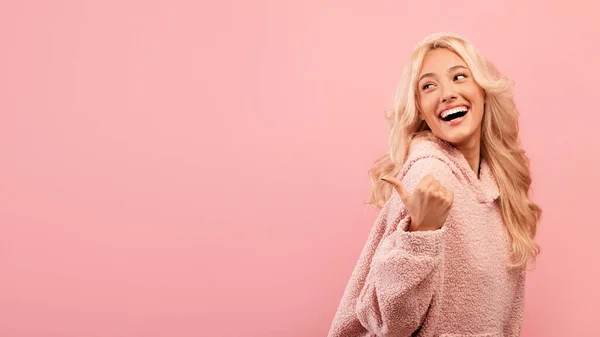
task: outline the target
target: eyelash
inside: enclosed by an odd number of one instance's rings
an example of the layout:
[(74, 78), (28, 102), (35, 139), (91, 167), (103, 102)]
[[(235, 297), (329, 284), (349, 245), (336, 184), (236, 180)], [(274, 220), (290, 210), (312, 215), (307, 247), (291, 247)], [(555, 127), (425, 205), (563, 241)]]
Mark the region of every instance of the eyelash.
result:
[[(456, 80), (456, 77), (460, 76), (464, 76), (462, 77), (466, 78), (468, 77), (466, 73), (456, 73), (458, 74), (454, 75), (454, 80)], [(428, 83), (422, 86), (422, 90), (426, 90), (428, 89), (427, 86), (432, 84), (430, 83)]]
[(459, 76), (464, 76), (466, 78), (468, 77), (466, 73), (459, 73), (455, 75), (454, 78), (458, 77)]

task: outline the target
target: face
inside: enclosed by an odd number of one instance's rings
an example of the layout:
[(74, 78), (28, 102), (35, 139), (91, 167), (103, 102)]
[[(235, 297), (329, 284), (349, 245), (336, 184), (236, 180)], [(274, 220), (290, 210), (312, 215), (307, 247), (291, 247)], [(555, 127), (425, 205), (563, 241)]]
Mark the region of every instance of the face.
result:
[(439, 48), (428, 52), (424, 59), (421, 71), (418, 78), (417, 91), (420, 117), (425, 120), (434, 135), (458, 147), (471, 147), (480, 146), (481, 126), (484, 108), (485, 92), (474, 80), (465, 62), (456, 53), (444, 48)]

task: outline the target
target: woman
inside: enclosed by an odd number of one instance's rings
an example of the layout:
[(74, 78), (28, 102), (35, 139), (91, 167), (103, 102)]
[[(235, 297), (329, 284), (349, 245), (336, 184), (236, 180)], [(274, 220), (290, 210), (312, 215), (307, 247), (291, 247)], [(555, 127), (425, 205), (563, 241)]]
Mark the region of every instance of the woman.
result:
[(329, 336), (519, 336), (522, 322), (526, 265), (534, 260), (540, 250), (534, 240), (541, 210), (528, 196), (531, 183), (528, 160), (518, 142), (518, 113), (507, 80), (466, 40), (454, 34), (434, 34), (418, 45), (403, 73), (394, 112), (391, 116), (390, 153), (378, 160), (371, 172), (372, 180), (371, 203), (382, 208), (347, 286), (329, 332)]

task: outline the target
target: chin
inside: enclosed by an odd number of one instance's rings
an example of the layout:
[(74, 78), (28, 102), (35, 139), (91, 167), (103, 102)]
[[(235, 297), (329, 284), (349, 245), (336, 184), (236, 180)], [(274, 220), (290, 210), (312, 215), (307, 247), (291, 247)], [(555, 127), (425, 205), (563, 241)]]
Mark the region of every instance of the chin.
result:
[(470, 142), (475, 140), (478, 136), (477, 131), (479, 130), (453, 130), (449, 132), (433, 132), (437, 137), (453, 145), (453, 146), (457, 146), (470, 143)]
[(438, 117), (436, 121), (432, 121), (435, 128), (431, 130), (435, 136), (455, 146), (472, 146), (472, 143), (480, 140), (481, 130), (481, 119), (476, 117), (478, 116), (473, 114), (470, 108), (466, 114), (452, 120), (443, 120)]

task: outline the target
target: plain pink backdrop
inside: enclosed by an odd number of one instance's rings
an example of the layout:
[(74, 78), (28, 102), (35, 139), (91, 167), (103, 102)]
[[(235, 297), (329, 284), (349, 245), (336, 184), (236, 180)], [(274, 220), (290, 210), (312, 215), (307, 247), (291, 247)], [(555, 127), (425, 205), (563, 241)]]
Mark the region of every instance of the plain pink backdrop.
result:
[(374, 160), (386, 151), (387, 132), (382, 112), (390, 107), (401, 68), (414, 45), (430, 32), (451, 31), (465, 35), (516, 82), (515, 93), (520, 108), (523, 142), (533, 162), (534, 197), (545, 211), (538, 238), (543, 250), (536, 269), (528, 277), (524, 336), (600, 336), (598, 276), (598, 197), (600, 65), (599, 1), (371, 1), (225, 1), (219, 2), (171, 1), (27, 1), (5, 0), (0, 3), (0, 261), (0, 337), (263, 336), (324, 336), (377, 211), (364, 206), (369, 186), (367, 172)]

